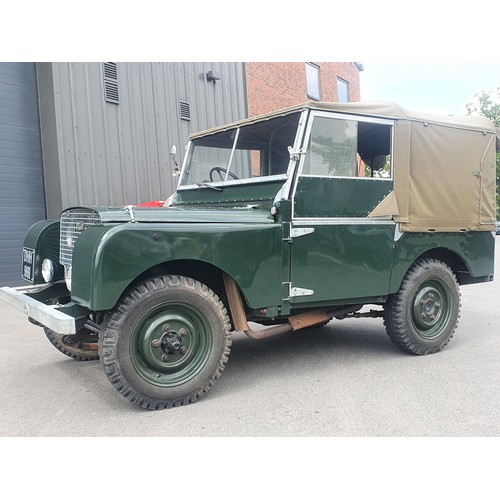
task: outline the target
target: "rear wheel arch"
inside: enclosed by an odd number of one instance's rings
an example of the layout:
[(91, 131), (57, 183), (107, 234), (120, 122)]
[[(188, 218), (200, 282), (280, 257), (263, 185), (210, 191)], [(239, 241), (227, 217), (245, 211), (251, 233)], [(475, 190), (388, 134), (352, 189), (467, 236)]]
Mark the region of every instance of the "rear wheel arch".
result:
[(457, 253), (447, 248), (440, 247), (429, 250), (425, 252), (417, 259), (415, 261), (423, 259), (430, 259), (442, 262), (444, 264), (449, 267), (455, 276), (460, 286), (461, 283), (461, 277), (466, 274), (472, 274), (465, 260)]
[(471, 276), (471, 271), (464, 258), (454, 251), (444, 247), (437, 247), (426, 251), (416, 257), (404, 267), (403, 265), (397, 266), (397, 271), (395, 271), (396, 265), (394, 266), (389, 289), (391, 293), (396, 293), (400, 288), (406, 275), (413, 266), (419, 261), (425, 259), (435, 260), (441, 262), (450, 268), (457, 280), (460, 286), (466, 282), (466, 277)]

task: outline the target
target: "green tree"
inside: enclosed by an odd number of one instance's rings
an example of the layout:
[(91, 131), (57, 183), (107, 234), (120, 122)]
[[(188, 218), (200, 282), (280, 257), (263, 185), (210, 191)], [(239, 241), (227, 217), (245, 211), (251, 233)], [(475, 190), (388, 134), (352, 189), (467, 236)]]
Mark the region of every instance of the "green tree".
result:
[[(475, 101), (466, 105), (467, 111), (469, 115), (476, 114), (480, 114), (486, 116), (494, 123), (496, 127), (500, 127), (500, 88), (488, 92), (482, 91), (474, 95)], [(497, 153), (496, 158), (496, 212), (497, 220), (500, 220), (500, 153)]]

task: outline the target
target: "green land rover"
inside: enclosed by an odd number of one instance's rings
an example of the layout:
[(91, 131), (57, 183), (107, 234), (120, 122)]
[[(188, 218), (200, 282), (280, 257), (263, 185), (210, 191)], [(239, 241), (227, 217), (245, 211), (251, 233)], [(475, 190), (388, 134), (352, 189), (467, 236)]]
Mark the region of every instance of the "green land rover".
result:
[(63, 353), (78, 360), (100, 360), (113, 387), (130, 401), (146, 409), (162, 409), (194, 402), (210, 389), (225, 367), (231, 348), (231, 331), (243, 331), (254, 340), (325, 324), (333, 318), (383, 316), (389, 338), (405, 352), (422, 355), (438, 352), (448, 343), (457, 326), (460, 309), (460, 285), (492, 281), (494, 272), (496, 128), (484, 117), (437, 117), (405, 110), (392, 103), (307, 103), (191, 135), (185, 152), (177, 189), (162, 207), (72, 207), (63, 211), (59, 220), (41, 221), (31, 227), (24, 241), (22, 276), (30, 286), (0, 289), (0, 298), (26, 313), (31, 322), (42, 326), (50, 342)]

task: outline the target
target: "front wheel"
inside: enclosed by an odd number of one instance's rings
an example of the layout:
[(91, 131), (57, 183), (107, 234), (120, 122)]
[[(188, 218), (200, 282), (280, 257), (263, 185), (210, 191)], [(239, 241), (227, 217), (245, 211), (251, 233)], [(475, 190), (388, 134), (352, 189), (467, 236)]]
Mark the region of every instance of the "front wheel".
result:
[(418, 355), (424, 355), (434, 353), (443, 349), (452, 337), (457, 325), (460, 314), (460, 295), (458, 283), (451, 269), (441, 261), (430, 259), (423, 259), (416, 262), (407, 273), (398, 292), (390, 297), (386, 303), (384, 321), (388, 335), (397, 346), (406, 352)]
[(185, 277), (167, 275), (143, 281), (130, 289), (107, 318), (99, 342), (100, 357), (106, 374), (113, 385), (124, 397), (141, 407), (153, 410), (168, 408), (194, 402), (208, 391), (220, 376), (226, 364), (230, 350), (230, 323), (225, 308), (213, 291), (197, 281)]

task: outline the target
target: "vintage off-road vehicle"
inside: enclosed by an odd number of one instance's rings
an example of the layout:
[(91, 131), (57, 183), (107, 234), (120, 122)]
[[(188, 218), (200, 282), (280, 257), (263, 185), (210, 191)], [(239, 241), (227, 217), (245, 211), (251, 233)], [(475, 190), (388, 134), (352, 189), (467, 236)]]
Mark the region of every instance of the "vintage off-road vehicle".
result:
[(421, 355), (438, 352), (451, 340), (461, 311), (459, 285), (492, 281), (494, 272), (496, 131), (491, 122), (483, 117), (436, 117), (410, 112), (392, 103), (327, 103), (311, 102), (192, 135), (187, 146), (177, 189), (163, 207), (67, 208), (57, 220), (36, 222), (24, 240), (22, 276), (32, 285), (20, 288), (1, 288), (0, 298), (26, 313), (32, 322), (41, 325), (52, 344), (64, 354), (80, 360), (100, 359), (111, 384), (127, 399), (144, 408), (161, 409), (193, 402), (210, 389), (228, 362), (232, 330), (243, 332), (255, 339), (324, 324), (333, 318), (383, 316), (389, 338), (405, 352)]

